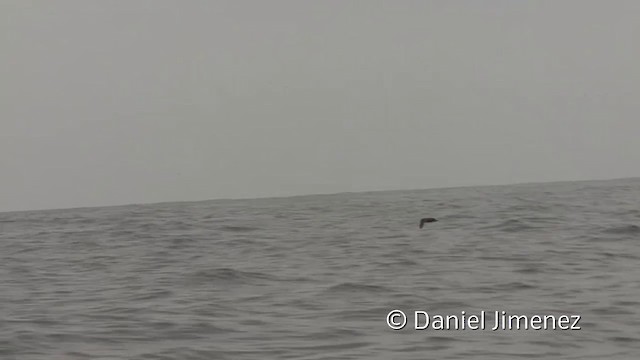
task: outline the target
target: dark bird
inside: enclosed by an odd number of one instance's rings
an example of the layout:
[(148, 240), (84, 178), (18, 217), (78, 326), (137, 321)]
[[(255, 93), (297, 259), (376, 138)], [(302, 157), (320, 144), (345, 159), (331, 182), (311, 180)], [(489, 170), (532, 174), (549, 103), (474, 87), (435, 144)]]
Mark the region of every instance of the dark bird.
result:
[(430, 218), (422, 218), (420, 221), (419, 227), (422, 229), (425, 223), (429, 223), (438, 221), (437, 219), (428, 217)]

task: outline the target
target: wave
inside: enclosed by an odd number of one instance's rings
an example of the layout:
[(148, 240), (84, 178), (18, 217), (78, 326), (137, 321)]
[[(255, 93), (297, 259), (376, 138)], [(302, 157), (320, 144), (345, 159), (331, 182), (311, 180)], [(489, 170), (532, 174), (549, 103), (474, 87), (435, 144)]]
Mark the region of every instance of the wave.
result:
[(485, 229), (493, 229), (499, 231), (512, 233), (513, 232), (517, 232), (535, 229), (538, 228), (524, 221), (519, 219), (510, 219), (497, 224), (491, 225), (483, 227)]
[(219, 228), (219, 229), (223, 231), (234, 232), (247, 232), (256, 231), (260, 229), (255, 227), (239, 226), (223, 226)]
[(272, 280), (278, 280), (273, 276), (263, 273), (244, 271), (224, 267), (222, 268), (216, 268), (198, 271), (187, 275), (187, 281), (190, 282), (198, 282), (196, 283), (214, 281), (222, 282), (245, 283), (249, 283), (257, 281)]
[(631, 224), (627, 224), (629, 225), (624, 225), (612, 227), (606, 229), (602, 231), (603, 233), (621, 235), (633, 235), (640, 234), (640, 226), (635, 225)]
[(383, 286), (360, 284), (358, 283), (348, 282), (344, 282), (327, 288), (324, 292), (328, 294), (347, 293), (358, 293), (381, 294), (389, 294), (394, 292), (391, 289)]

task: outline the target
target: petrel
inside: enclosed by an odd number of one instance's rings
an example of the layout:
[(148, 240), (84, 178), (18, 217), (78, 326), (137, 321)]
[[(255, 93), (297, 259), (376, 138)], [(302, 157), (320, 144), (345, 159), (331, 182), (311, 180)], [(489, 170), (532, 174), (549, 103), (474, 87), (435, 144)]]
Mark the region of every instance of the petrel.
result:
[(420, 221), (419, 227), (422, 229), (425, 223), (429, 223), (438, 221), (437, 219), (429, 217), (430, 218), (422, 218)]

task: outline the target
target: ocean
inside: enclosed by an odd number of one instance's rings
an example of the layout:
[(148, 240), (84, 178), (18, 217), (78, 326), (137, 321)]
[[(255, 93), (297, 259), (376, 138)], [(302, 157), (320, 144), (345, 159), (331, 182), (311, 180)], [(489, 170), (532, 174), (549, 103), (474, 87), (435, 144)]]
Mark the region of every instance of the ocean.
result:
[[(537, 359), (640, 359), (640, 179), (620, 180), (337, 194), (245, 200), (224, 200), (24, 212), (0, 213), (0, 358), (25, 360), (204, 359)], [(505, 329), (492, 330), (497, 310), (498, 318), (516, 316)], [(440, 221), (417, 227), (421, 217), (435, 217)], [(483, 315), (486, 328), (477, 328)]]

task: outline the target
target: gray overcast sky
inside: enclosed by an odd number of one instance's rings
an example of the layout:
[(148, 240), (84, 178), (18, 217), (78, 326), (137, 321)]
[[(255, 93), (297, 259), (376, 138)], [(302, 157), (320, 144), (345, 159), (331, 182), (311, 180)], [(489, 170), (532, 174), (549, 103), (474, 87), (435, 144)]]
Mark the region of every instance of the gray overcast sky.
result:
[(253, 197), (332, 192), (640, 176), (640, 1), (174, 1), (2, 0), (0, 6), (0, 211), (236, 197)]

